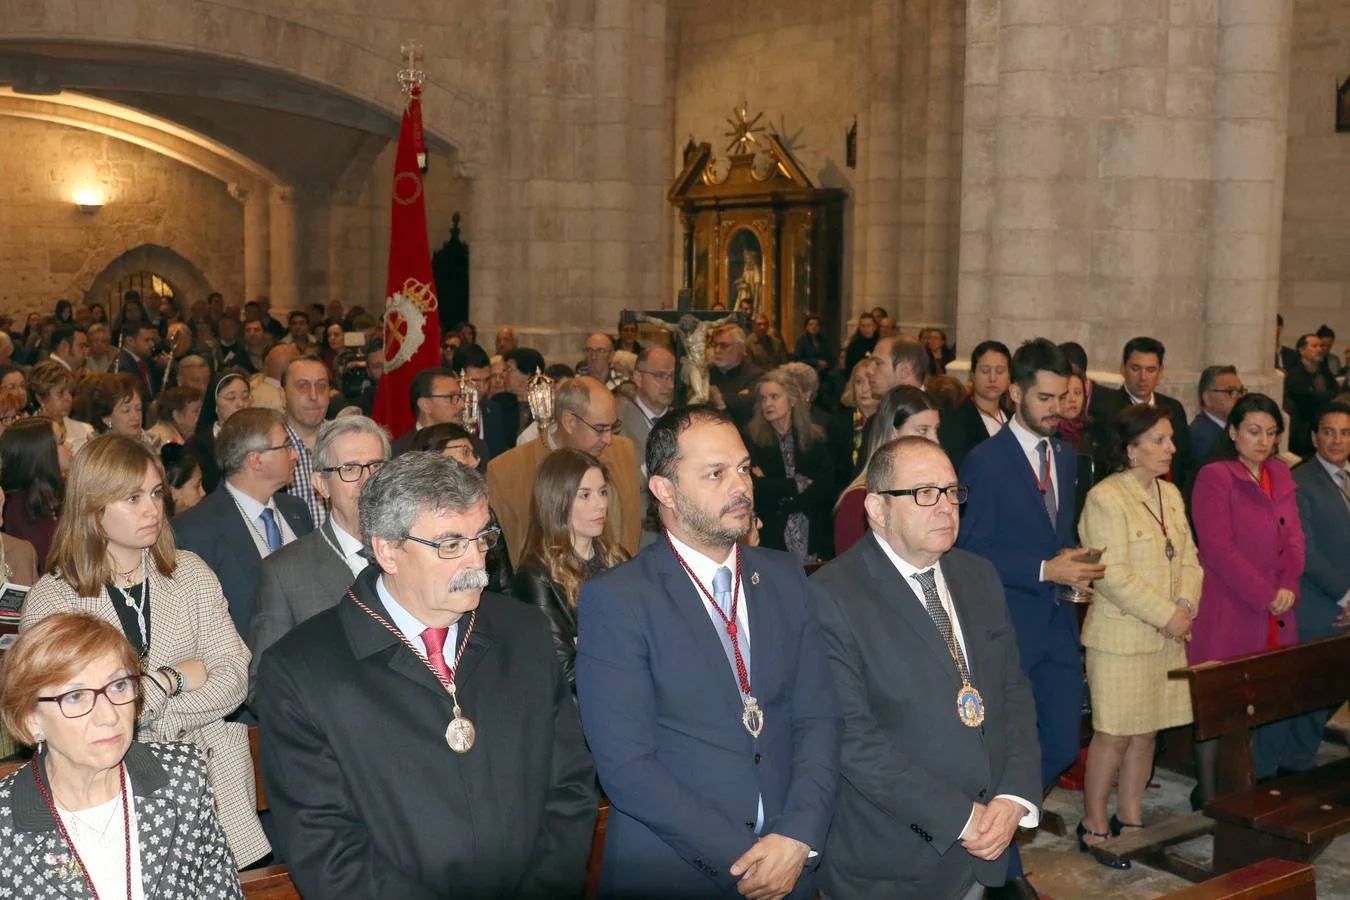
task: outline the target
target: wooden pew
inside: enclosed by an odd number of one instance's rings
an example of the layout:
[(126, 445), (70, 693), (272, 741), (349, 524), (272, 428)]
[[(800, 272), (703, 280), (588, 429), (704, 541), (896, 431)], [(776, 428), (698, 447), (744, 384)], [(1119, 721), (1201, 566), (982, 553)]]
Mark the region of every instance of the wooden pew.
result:
[(1194, 717), (1195, 740), (1219, 740), (1218, 796), (1204, 810), (1215, 822), (1214, 872), (1223, 873), (1235, 871), (1251, 861), (1273, 857), (1305, 863), (1312, 862), (1336, 836), (1350, 832), (1350, 759), (1255, 786), (1252, 752), (1251, 729), (1282, 719), (1338, 705), (1350, 697), (1350, 635), (1343, 635), (1229, 661), (1202, 664), (1172, 673), (1189, 681)]
[(1245, 867), (1166, 895), (1162, 900), (1316, 900), (1315, 872), (1311, 865), (1296, 863), (1281, 859), (1266, 859)]

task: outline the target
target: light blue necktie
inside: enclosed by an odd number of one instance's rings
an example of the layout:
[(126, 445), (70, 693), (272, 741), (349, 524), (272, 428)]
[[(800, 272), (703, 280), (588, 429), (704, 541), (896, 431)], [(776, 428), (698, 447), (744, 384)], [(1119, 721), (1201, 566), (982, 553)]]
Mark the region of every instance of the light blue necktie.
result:
[(268, 506), (260, 513), (260, 518), (263, 524), (266, 541), (269, 551), (276, 551), (283, 545), (282, 537), (278, 526), (275, 520), (273, 510)]
[[(735, 622), (732, 609), (733, 591), (733, 576), (729, 568), (723, 566), (718, 569), (713, 578), (713, 593), (715, 601), (729, 621)], [(734, 676), (736, 672), (735, 655), (730, 638), (724, 623), (718, 627), (718, 634)], [(751, 673), (751, 655), (748, 635), (737, 626), (738, 643), (747, 674)]]

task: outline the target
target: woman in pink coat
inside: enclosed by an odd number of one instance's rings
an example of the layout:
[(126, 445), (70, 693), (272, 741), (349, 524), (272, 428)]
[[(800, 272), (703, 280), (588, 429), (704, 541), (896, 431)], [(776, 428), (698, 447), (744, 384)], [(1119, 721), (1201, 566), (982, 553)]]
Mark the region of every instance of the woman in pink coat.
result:
[[(1284, 425), (1278, 405), (1265, 394), (1248, 394), (1239, 400), (1228, 417), (1227, 439), (1197, 475), (1192, 496), (1192, 513), (1204, 576), (1200, 616), (1195, 622), (1188, 657), (1190, 664), (1240, 657), (1297, 643), (1294, 609), (1305, 556), (1305, 545), (1290, 468), (1274, 456)], [(1254, 767), (1257, 779), (1275, 776), (1285, 757), (1290, 719), (1256, 729), (1253, 738)], [(1201, 800), (1213, 797), (1217, 741), (1198, 745)]]

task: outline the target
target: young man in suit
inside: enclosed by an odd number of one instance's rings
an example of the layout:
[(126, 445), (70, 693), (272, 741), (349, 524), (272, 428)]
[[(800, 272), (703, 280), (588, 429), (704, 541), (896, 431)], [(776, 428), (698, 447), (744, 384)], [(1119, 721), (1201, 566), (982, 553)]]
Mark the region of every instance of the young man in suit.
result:
[[(1061, 405), (1067, 395), (1070, 366), (1058, 347), (1044, 338), (1025, 342), (1013, 356), (1010, 397), (1016, 410), (1008, 426), (970, 451), (960, 471), (961, 481), (968, 486), (971, 498), (962, 517), (959, 546), (992, 562), (1002, 580), (1017, 638), (1020, 662), (1032, 686), (1037, 714), (1043, 788), (1047, 791), (1078, 756), (1083, 674), (1074, 606), (1058, 602), (1056, 595), (1060, 585), (1088, 589), (1092, 580), (1104, 575), (1104, 567), (1081, 560), (1073, 525), (1077, 464), (1075, 453), (1054, 436), (1059, 426)], [(990, 897), (1035, 898), (1037, 894), (1024, 875), (1015, 844), (1010, 857), (1007, 885), (991, 890)]]
[(484, 473), (487, 462), (515, 446), (518, 422), (514, 403), (508, 404), (504, 402), (509, 395), (493, 396), (491, 388), (491, 363), (484, 349), (476, 344), (456, 348), (452, 360), (451, 371), (465, 374), (477, 389), (479, 417), (473, 434)]
[(1155, 390), (1164, 376), (1165, 347), (1161, 341), (1141, 335), (1126, 342), (1122, 355), (1121, 373), (1123, 380), (1122, 388), (1098, 387), (1092, 391), (1089, 403), (1089, 414), (1092, 418), (1098, 471), (1110, 471), (1104, 455), (1112, 443), (1113, 422), (1116, 414), (1129, 405), (1138, 404), (1167, 408), (1174, 429), (1173, 440), (1177, 450), (1168, 479), (1184, 490), (1195, 471), (1185, 409), (1180, 402)]
[[(1292, 470), (1302, 528), (1306, 542), (1304, 571), (1300, 579), (1300, 597), (1296, 619), (1299, 641), (1307, 641), (1342, 633), (1350, 626), (1350, 553), (1345, 552), (1350, 526), (1350, 404), (1333, 403), (1323, 408), (1316, 421), (1312, 439), (1317, 454)], [(1312, 767), (1331, 710), (1322, 710), (1300, 718), (1291, 735), (1307, 768)]]
[(812, 577), (834, 679), (846, 717), (840, 792), (823, 862), (823, 894), (831, 900), (874, 900), (974, 898), (1005, 881), (1009, 845), (1018, 828), (1038, 825), (1041, 779), (1035, 704), (1017, 654), (1017, 645), (998, 573), (987, 560), (954, 548), (965, 491), (945, 453), (928, 439), (908, 436), (883, 445), (869, 463), (866, 506), (870, 535)]
[(1228, 365), (1214, 365), (1203, 370), (1199, 379), (1198, 393), (1201, 410), (1192, 421), (1189, 428), (1192, 458), (1196, 472), (1226, 435), (1228, 424), (1227, 417), (1238, 400), (1247, 393), (1235, 366)]
[(410, 402), (414, 420), (414, 426), (393, 442), (393, 455), (401, 455), (409, 450), (417, 431), (435, 424), (450, 423), (461, 424), (463, 412), (463, 396), (457, 375), (449, 369), (436, 367), (422, 370), (415, 375), (410, 386)]
[(347, 587), (369, 563), (363, 552), (359, 522), (359, 502), (362, 486), (392, 456), (388, 435), (381, 426), (365, 416), (346, 416), (321, 425), (315, 448), (315, 468), (311, 476), (314, 489), (330, 506), (331, 515), (320, 527), (262, 561), (259, 589), (247, 638), (253, 655), (250, 670), (250, 700), (256, 683), (257, 666), (264, 651), (299, 623), (337, 604)]
[(295, 455), (279, 411), (250, 407), (232, 414), (215, 439), (216, 457), (225, 478), (219, 487), (195, 506), (172, 521), (178, 547), (197, 553), (219, 578), (236, 628), (241, 635), (248, 634), (263, 559), (314, 529), (312, 520), (303, 502), (278, 491), (290, 482)]
[(514, 599), (487, 593), (484, 554), (499, 538), (489, 521), (486, 486), (478, 472), (441, 455), (412, 452), (383, 466), (362, 489), (360, 519), (363, 545), (374, 560), (337, 605), (298, 625), (262, 656), (257, 687), (262, 771), (281, 846), (297, 888), (306, 897), (377, 897), (424, 900), (448, 897), (566, 898), (580, 894), (596, 817), (595, 772), (583, 741), (575, 703), (556, 657), (546, 619)]
[(786, 554), (740, 545), (754, 524), (749, 454), (728, 414), (700, 406), (673, 410), (654, 424), (647, 445), (648, 480), (665, 534), (631, 561), (585, 583), (579, 601), (576, 682), (587, 740), (594, 754), (600, 782), (611, 803), (599, 891), (601, 898), (687, 898), (728, 896), (811, 898), (837, 791), (841, 719), (812, 598), (800, 566)]
[(154, 361), (152, 357), (158, 338), (158, 329), (150, 322), (130, 322), (123, 325), (121, 337), (121, 347), (113, 368), (113, 372), (132, 374), (140, 380), (145, 390), (145, 398), (152, 399), (156, 396), (159, 384)]

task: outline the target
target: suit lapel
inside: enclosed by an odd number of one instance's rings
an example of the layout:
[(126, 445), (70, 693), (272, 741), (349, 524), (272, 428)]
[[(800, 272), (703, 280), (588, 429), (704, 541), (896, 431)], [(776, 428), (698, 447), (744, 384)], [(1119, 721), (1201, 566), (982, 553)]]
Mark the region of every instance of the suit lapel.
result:
[[(1007, 452), (1011, 455), (1014, 466), (1016, 481), (1021, 485), (1025, 494), (1045, 518), (1037, 518), (1048, 530), (1057, 531), (1058, 523), (1051, 522), (1044, 506), (1044, 498), (1040, 491), (1037, 476), (1011, 427), (1006, 425), (994, 438), (1005, 442)], [(1060, 477), (1059, 492), (1063, 494), (1065, 481)], [(1061, 455), (1057, 450), (1055, 454), (1057, 469)], [(1058, 508), (1062, 512), (1063, 504), (1057, 495)]]
[(364, 572), (350, 588), (364, 605), (387, 622), (394, 631), (388, 629), (346, 597), (339, 601), (340, 617), (354, 655), (360, 660), (388, 651), (387, 666), (391, 671), (448, 702), (448, 694), (421, 655), (405, 646), (377, 594), (375, 582), (379, 575), (378, 569), (372, 566)]
[(752, 693), (763, 692), (761, 685), (769, 683), (770, 674), (777, 670), (773, 664), (778, 643), (777, 618), (769, 613), (773, 598), (788, 589), (787, 585), (779, 584), (770, 567), (759, 568), (756, 554), (749, 548), (741, 547), (742, 589), (741, 602), (745, 604), (748, 628), (750, 635), (751, 665), (749, 673)]
[(972, 684), (978, 688), (983, 682), (982, 655), (978, 651), (980, 642), (984, 640), (984, 635), (977, 630), (977, 625), (967, 613), (970, 604), (963, 604), (961, 599), (968, 596), (968, 586), (960, 566), (950, 565), (945, 556), (940, 564), (951, 597), (953, 613), (958, 621), (963, 639), (963, 646)]
[(874, 585), (874, 595), (882, 599), (882, 608), (893, 613), (910, 628), (933, 655), (954, 685), (959, 685), (959, 675), (948, 648), (923, 603), (922, 599), (911, 585), (891, 563), (872, 535), (868, 533), (862, 540), (869, 545), (865, 558), (867, 572)]
[[(690, 670), (710, 672), (718, 687), (718, 693), (726, 700), (733, 701), (737, 709), (741, 706), (736, 675), (732, 670), (716, 628), (705, 607), (702, 597), (664, 539), (659, 539), (654, 550), (666, 594), (675, 614), (689, 633), (689, 639), (695, 648), (698, 659)], [(754, 648), (752, 643), (752, 664)]]
[(1055, 530), (1057, 536), (1069, 534), (1071, 544), (1075, 539), (1072, 534), (1074, 513), (1077, 500), (1076, 482), (1077, 478), (1077, 455), (1066, 445), (1057, 439), (1051, 439), (1059, 487), (1056, 498), (1057, 504), (1057, 520)]

